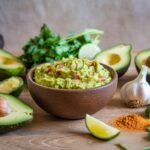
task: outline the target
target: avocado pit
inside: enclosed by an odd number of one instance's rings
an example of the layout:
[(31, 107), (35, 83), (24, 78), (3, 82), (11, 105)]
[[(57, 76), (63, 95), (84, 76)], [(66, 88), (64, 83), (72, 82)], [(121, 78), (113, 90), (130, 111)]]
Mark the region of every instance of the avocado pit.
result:
[(23, 102), (19, 99), (13, 96), (8, 94), (0, 93), (0, 134), (7, 133), (5, 132), (11, 131), (18, 128), (22, 126), (28, 122), (30, 122), (33, 118), (33, 109), (29, 106)]
[(150, 56), (146, 59), (146, 63), (145, 63), (147, 67), (149, 67), (150, 69)]
[(110, 48), (103, 50), (95, 56), (96, 61), (98, 61), (100, 63), (105, 64), (110, 66), (117, 72), (118, 76), (119, 77), (123, 76), (126, 72), (127, 71), (131, 61), (131, 51), (132, 47), (129, 43), (129, 45), (123, 44), (118, 44), (120, 45), (116, 45)]
[(7, 101), (2, 97), (0, 97), (0, 117), (4, 117), (10, 114), (11, 110), (11, 108)]
[(111, 54), (109, 55), (108, 56), (108, 64), (110, 65), (114, 65), (120, 62), (121, 59), (119, 55), (117, 54)]

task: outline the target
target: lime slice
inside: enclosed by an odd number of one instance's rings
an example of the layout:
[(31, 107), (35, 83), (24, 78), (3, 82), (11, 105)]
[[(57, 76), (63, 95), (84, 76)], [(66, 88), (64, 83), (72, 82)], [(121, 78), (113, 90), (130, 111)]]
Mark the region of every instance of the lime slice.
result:
[(79, 51), (78, 57), (81, 58), (86, 58), (92, 60), (90, 59), (94, 59), (95, 55), (101, 51), (100, 46), (99, 48), (96, 44), (88, 43), (90, 44), (86, 44), (81, 47)]
[(86, 119), (85, 121), (87, 128), (92, 135), (100, 139), (104, 140), (108, 140), (112, 139), (118, 135), (119, 135), (120, 131), (117, 129), (108, 125), (101, 121), (89, 115), (86, 115)]

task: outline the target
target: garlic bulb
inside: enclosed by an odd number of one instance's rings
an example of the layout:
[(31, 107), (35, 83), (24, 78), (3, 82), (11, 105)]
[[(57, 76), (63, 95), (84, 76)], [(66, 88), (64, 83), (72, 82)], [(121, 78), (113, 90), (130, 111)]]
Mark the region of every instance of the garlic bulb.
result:
[(127, 105), (127, 106), (132, 107), (138, 107), (143, 106), (149, 104), (150, 104), (150, 86), (148, 82), (146, 80), (147, 72), (148, 68), (147, 67), (143, 65), (139, 74), (137, 78), (132, 81), (129, 82), (124, 85), (123, 86), (121, 89), (121, 97)]

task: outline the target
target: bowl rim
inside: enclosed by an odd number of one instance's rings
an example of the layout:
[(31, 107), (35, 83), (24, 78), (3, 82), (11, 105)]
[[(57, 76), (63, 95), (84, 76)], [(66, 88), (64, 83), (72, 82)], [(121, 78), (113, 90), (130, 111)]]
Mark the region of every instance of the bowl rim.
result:
[(55, 91), (60, 91), (71, 92), (69, 91), (74, 92), (79, 92), (88, 91), (92, 91), (105, 88), (110, 86), (111, 85), (116, 81), (118, 81), (118, 76), (116, 71), (111, 67), (107, 65), (100, 63), (102, 65), (106, 68), (111, 72), (113, 72), (110, 74), (114, 74), (112, 80), (108, 83), (104, 85), (93, 88), (83, 89), (62, 89), (49, 87), (41, 85), (37, 83), (33, 80), (33, 73), (36, 67), (40, 65), (42, 64), (40, 64), (34, 67), (29, 70), (26, 76), (27, 80), (29, 80), (32, 84), (41, 88), (47, 89)]

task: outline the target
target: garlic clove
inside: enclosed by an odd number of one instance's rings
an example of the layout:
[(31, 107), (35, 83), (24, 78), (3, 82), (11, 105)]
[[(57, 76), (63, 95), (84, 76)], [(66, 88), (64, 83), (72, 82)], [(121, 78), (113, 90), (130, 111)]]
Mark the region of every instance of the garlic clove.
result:
[(0, 97), (0, 117), (4, 117), (8, 115), (11, 111), (10, 105), (8, 103), (3, 97)]

